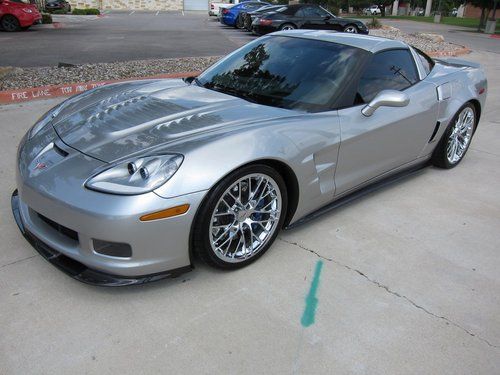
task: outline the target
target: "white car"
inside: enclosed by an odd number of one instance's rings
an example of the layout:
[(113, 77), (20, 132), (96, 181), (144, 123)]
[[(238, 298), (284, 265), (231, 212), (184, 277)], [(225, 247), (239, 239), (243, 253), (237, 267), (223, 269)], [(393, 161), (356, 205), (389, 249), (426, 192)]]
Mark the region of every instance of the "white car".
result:
[(209, 10), (208, 12), (209, 16), (215, 16), (220, 17), (220, 15), (221, 9), (233, 6), (243, 1), (240, 0), (228, 0), (230, 1), (216, 2), (210, 2), (209, 5)]
[(364, 14), (367, 15), (380, 15), (381, 13), (381, 11), (377, 5), (373, 5), (368, 8), (365, 8), (364, 10)]

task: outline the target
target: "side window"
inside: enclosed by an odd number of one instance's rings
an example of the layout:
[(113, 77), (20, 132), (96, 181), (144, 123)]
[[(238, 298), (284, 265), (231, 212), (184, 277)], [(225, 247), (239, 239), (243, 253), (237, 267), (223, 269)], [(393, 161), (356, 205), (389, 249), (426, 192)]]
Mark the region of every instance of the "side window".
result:
[(319, 9), (314, 7), (304, 7), (303, 10), (306, 17), (321, 17), (321, 13)]
[(413, 47), (413, 48), (417, 54), (424, 68), (426, 76), (428, 75), (434, 66), (435, 63), (434, 62), (431, 58), (417, 48)]
[(367, 103), (373, 99), (380, 91), (388, 89), (399, 90), (403, 90), (415, 84), (418, 80), (417, 70), (411, 54), (409, 50), (401, 49), (393, 50), (380, 52), (374, 55), (371, 61), (367, 66), (360, 80), (356, 97), (356, 104)]
[(295, 14), (296, 17), (303, 17), (305, 16), (304, 12), (302, 8), (300, 8)]

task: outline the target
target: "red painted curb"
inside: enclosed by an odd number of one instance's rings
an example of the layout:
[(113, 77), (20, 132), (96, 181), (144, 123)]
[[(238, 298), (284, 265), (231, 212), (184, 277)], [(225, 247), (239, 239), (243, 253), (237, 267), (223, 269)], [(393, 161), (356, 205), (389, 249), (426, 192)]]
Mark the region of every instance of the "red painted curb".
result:
[(111, 83), (134, 80), (162, 78), (180, 78), (197, 75), (201, 72), (196, 71), (194, 72), (188, 72), (164, 74), (146, 77), (138, 77), (116, 80), (98, 81), (79, 83), (74, 83), (58, 85), (52, 85), (32, 88), (4, 91), (0, 91), (0, 104), (8, 104), (24, 102), (43, 99), (47, 99), (67, 96), (71, 96), (84, 91)]
[(490, 38), (499, 39), (500, 39), (500, 35), (498, 34), (493, 34), (489, 36)]

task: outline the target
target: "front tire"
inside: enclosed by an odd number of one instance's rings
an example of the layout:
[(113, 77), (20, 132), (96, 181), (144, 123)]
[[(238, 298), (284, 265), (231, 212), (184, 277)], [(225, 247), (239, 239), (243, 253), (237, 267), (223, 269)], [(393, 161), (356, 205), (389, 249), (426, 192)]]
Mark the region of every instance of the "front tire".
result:
[(346, 25), (343, 30), (344, 32), (349, 33), (357, 34), (359, 30), (358, 29), (355, 25)]
[(469, 147), (477, 124), (476, 111), (474, 105), (467, 103), (460, 109), (450, 122), (450, 123), (434, 152), (432, 158), (432, 162), (435, 166), (446, 169), (450, 169), (459, 164), (465, 155)]
[(17, 18), (11, 15), (6, 15), (2, 18), (1, 23), (1, 25), (3, 30), (8, 32), (12, 32), (19, 31), (20, 29), (20, 24)]
[(286, 215), (287, 203), (287, 193), (284, 181), (280, 174), (269, 166), (258, 164), (244, 167), (232, 173), (219, 182), (208, 194), (197, 215), (193, 236), (195, 250), (202, 260), (209, 265), (217, 268), (229, 270), (241, 268), (255, 261), (266, 252), (275, 240), (282, 226)]

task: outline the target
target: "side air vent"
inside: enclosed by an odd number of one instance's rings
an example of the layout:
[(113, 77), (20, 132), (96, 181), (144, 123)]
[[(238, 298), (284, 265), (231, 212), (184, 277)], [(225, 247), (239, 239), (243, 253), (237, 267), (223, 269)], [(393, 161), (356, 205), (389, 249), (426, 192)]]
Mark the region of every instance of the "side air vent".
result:
[(436, 124), (436, 125), (432, 134), (428, 142), (429, 143), (433, 142), (435, 139), (435, 137), (440, 127), (440, 123), (439, 120)]
[(68, 156), (68, 152), (67, 152), (58, 146), (57, 145), (55, 142), (53, 145), (53, 150), (59, 154), (60, 156), (64, 157)]

